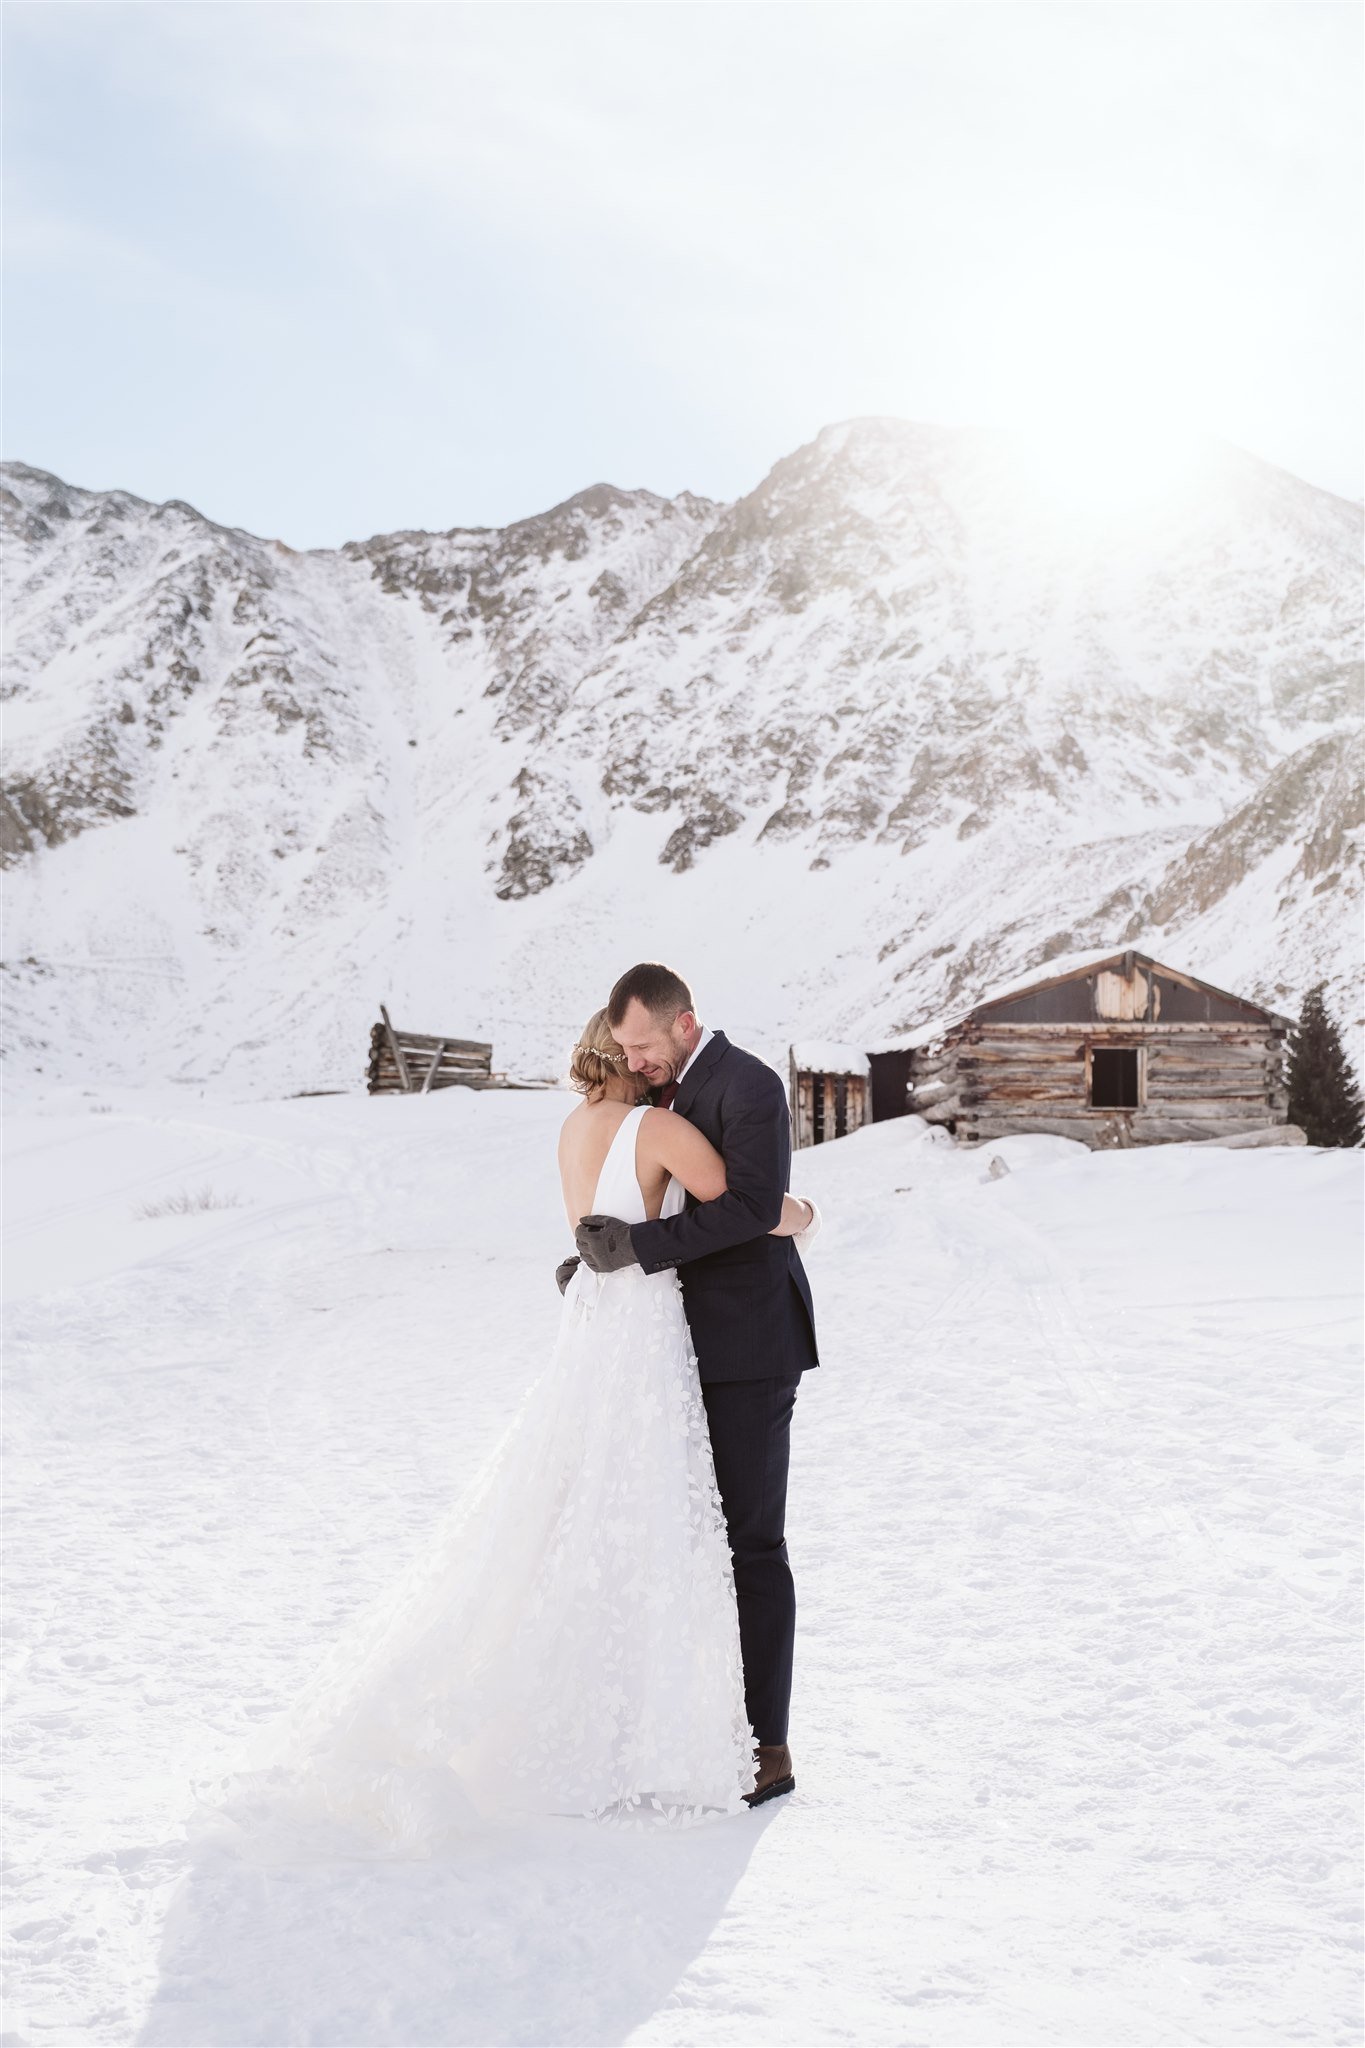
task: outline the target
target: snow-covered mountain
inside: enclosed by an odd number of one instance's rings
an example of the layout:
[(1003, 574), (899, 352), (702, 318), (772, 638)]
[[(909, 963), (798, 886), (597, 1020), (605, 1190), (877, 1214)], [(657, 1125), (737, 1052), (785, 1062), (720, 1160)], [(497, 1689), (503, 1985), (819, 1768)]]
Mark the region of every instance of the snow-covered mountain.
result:
[(1008, 436), (871, 419), (828, 428), (733, 505), (599, 486), (509, 529), (395, 534), (307, 553), (211, 522), (188, 506), (78, 489), (18, 463), (3, 468), (9, 595), (5, 677), (8, 1038), (12, 1071), (53, 1077), (161, 1075), (270, 1091), (356, 1084), (378, 1001), (411, 1027), (493, 1037), (499, 1066), (548, 1074), (621, 965), (657, 954), (692, 975), (707, 1014), (774, 1057), (796, 1031), (882, 1044), (1003, 979), (1126, 942), (1283, 1009), (1323, 974), (1342, 1022), (1360, 1026), (1360, 510), (1221, 442), (1203, 443), (1164, 493), (1125, 514), (1056, 500)]

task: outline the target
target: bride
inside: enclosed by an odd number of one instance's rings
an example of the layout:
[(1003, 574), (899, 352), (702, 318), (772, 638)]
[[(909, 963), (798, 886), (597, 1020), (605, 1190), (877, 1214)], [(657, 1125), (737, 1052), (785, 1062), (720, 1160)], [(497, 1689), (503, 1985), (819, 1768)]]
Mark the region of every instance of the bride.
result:
[[(731, 1562), (693, 1349), (674, 1268), (647, 1275), (636, 1265), (601, 1276), (580, 1265), (566, 1289), (552, 1355), (503, 1437), (398, 1583), (344, 1632), (291, 1707), (249, 1741), (236, 1769), (198, 1785), (194, 1825), (341, 1843), (364, 1854), (422, 1854), (484, 1822), (532, 1814), (577, 1815), (633, 1825), (689, 1825), (741, 1810), (755, 1783), (755, 1738), (747, 1717)], [(583, 1098), (563, 1124), (557, 1155), (568, 1224), (598, 1212), (637, 1222), (677, 1213), (687, 1192), (703, 1202), (726, 1190), (723, 1159), (686, 1119), (642, 1101), (643, 1088), (598, 1010), (573, 1051), (569, 1080)], [(796, 1235), (809, 1221), (809, 1206), (787, 1196), (775, 1235)]]

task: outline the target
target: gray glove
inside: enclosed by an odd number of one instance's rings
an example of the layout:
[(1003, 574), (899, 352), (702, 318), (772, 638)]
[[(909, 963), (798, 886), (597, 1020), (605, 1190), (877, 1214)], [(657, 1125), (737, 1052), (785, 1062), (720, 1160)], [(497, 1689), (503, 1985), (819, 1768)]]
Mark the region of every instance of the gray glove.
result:
[(556, 1268), (555, 1275), (556, 1283), (561, 1294), (564, 1294), (570, 1281), (581, 1262), (577, 1255), (571, 1255)]
[(581, 1220), (575, 1234), (577, 1246), (585, 1265), (601, 1274), (639, 1263), (630, 1239), (630, 1226), (619, 1218), (591, 1214)]

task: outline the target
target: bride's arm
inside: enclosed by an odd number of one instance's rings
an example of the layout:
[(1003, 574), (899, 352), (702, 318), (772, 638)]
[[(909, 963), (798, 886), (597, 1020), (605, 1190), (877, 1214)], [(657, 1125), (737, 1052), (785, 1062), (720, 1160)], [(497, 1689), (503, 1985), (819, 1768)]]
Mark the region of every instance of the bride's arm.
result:
[[(644, 1118), (639, 1138), (640, 1151), (678, 1180), (697, 1201), (711, 1201), (726, 1191), (727, 1183), (724, 1160), (703, 1134), (685, 1119), (666, 1109), (651, 1109)], [(813, 1205), (790, 1195), (783, 1195), (782, 1218), (768, 1234), (785, 1237), (796, 1235), (813, 1221)]]
[(695, 1199), (702, 1202), (714, 1200), (727, 1191), (726, 1165), (720, 1154), (694, 1125), (670, 1110), (650, 1108), (642, 1119), (637, 1142), (637, 1152), (657, 1169), (676, 1178)]

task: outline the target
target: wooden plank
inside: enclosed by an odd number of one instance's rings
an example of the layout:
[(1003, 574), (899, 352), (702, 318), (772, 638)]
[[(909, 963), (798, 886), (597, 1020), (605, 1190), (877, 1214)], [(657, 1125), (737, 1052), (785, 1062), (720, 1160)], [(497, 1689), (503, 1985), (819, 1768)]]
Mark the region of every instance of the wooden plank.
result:
[[(455, 1065), (472, 1070), (487, 1071), (491, 1069), (491, 1056), (447, 1050), (436, 1055), (443, 1065)], [(404, 1043), (403, 1050), (411, 1066), (415, 1068), (425, 1065), (432, 1056), (432, 1049), (427, 1047), (415, 1047)]]
[(1274, 1063), (1275, 1055), (1262, 1045), (1240, 1046), (1219, 1043), (1198, 1047), (1148, 1046), (1148, 1054), (1154, 1065), (1162, 1065), (1174, 1069), (1182, 1066), (1192, 1070), (1203, 1071), (1211, 1067), (1222, 1066), (1237, 1068), (1261, 1068)]
[(1174, 1069), (1164, 1065), (1154, 1065), (1148, 1069), (1150, 1085), (1182, 1089), (1196, 1087), (1211, 1088), (1226, 1087), (1236, 1092), (1255, 1087), (1268, 1087), (1274, 1084), (1276, 1076), (1260, 1064), (1248, 1063), (1239, 1069), (1223, 1065), (1206, 1068), (1184, 1068)]
[(1227, 1078), (1239, 1085), (1245, 1085), (1247, 1081), (1273, 1075), (1276, 1069), (1262, 1059), (1248, 1058), (1236, 1060), (1221, 1056), (1207, 1061), (1174, 1061), (1165, 1057), (1149, 1059), (1147, 1072), (1154, 1077), (1159, 1075), (1178, 1083), (1203, 1080), (1209, 1077)]
[(978, 1089), (1015, 1092), (1036, 1090), (1040, 1092), (1065, 1096), (1075, 1093), (1085, 1094), (1085, 1070), (1078, 1066), (1066, 1070), (1054, 1071), (1019, 1069), (988, 1071), (964, 1068), (960, 1076), (961, 1085)]
[(1149, 1003), (1150, 985), (1144, 975), (1134, 974), (1130, 957), (1125, 955), (1119, 972), (1100, 970), (1095, 974), (1093, 983), (1095, 1012), (1098, 1018), (1130, 1020), (1145, 1013)]
[[(1222, 1045), (1174, 1050), (1153, 1045), (1151, 1041), (1092, 1040), (1088, 1045), (1088, 1050), (1135, 1050), (1173, 1066), (1184, 1063), (1200, 1071), (1209, 1065), (1223, 1064), (1237, 1067), (1268, 1065), (1271, 1056), (1261, 1047), (1230, 1047)], [(1086, 1044), (1076, 1043), (1063, 1049), (1015, 1043), (964, 1047), (958, 1055), (958, 1063), (970, 1062), (983, 1066), (1018, 1064), (1056, 1067), (1083, 1060), (1087, 1050)]]
[(430, 1090), (433, 1078), (441, 1061), (442, 1053), (444, 1049), (442, 1044), (433, 1053), (427, 1068), (420, 1092), (425, 1095)]
[[(468, 1055), (447, 1055), (435, 1055), (441, 1071), (457, 1071), (479, 1073), (490, 1071), (490, 1065), (487, 1061), (471, 1059)], [(398, 1067), (390, 1051), (386, 1046), (377, 1055), (373, 1055), (371, 1064), (385, 1065), (396, 1072)], [(422, 1051), (410, 1055), (414, 1064), (427, 1060), (432, 1056)]]
[(1211, 1139), (1207, 1142), (1239, 1148), (1267, 1145), (1302, 1145), (1307, 1143), (1305, 1132), (1299, 1127), (1285, 1122), (1258, 1131), (1228, 1136), (1220, 1135)]
[(1036, 1092), (1063, 1097), (1085, 1095), (1085, 1072), (1078, 1067), (1067, 1071), (1053, 1072), (1018, 1070), (992, 1072), (964, 1069), (960, 1085), (982, 1091), (1014, 1094)]
[[(1094, 1146), (1106, 1127), (1106, 1117), (1098, 1112), (1092, 1120), (1051, 1115), (1036, 1116), (1025, 1113), (1017, 1117), (979, 1115), (958, 1125), (958, 1137), (969, 1134), (977, 1139), (1003, 1138), (1013, 1134), (1044, 1133), (1076, 1139)], [(1128, 1117), (1133, 1138), (1138, 1143), (1162, 1141), (1204, 1141), (1218, 1134), (1232, 1134), (1266, 1128), (1266, 1120), (1245, 1118), (1208, 1122), (1178, 1118), (1153, 1117), (1142, 1109), (1108, 1113)]]
[(1236, 1097), (1247, 1095), (1264, 1096), (1270, 1093), (1274, 1084), (1269, 1076), (1253, 1073), (1238, 1077), (1225, 1075), (1187, 1078), (1177, 1081), (1168, 1076), (1151, 1076), (1149, 1082), (1149, 1093), (1154, 1097), (1169, 1099)]
[(1267, 1118), (1241, 1118), (1207, 1122), (1173, 1117), (1154, 1119), (1134, 1124), (1134, 1134), (1142, 1139), (1163, 1137), (1169, 1139), (1202, 1140), (1221, 1133), (1236, 1134), (1270, 1127)]
[(1178, 1038), (1152, 1038), (1143, 1041), (1152, 1057), (1167, 1060), (1267, 1059), (1280, 1056), (1278, 1048), (1268, 1044), (1262, 1039), (1228, 1038), (1208, 1038), (1189, 1040)]
[(1223, 1114), (1245, 1115), (1255, 1108), (1268, 1107), (1268, 1099), (1264, 1091), (1239, 1094), (1222, 1094), (1202, 1096), (1195, 1094), (1163, 1095), (1150, 1098), (1151, 1106), (1183, 1116), (1203, 1116)]
[[(449, 1087), (460, 1087), (480, 1090), (513, 1086), (539, 1086), (544, 1084), (510, 1083), (504, 1073), (458, 1075), (434, 1078), (433, 1091)], [(410, 1090), (404, 1090), (397, 1078), (390, 1074), (381, 1081), (370, 1085), (369, 1092), (373, 1094), (400, 1094), (414, 1092)]]
[(1160, 1067), (1172, 1072), (1184, 1071), (1197, 1074), (1221, 1067), (1238, 1073), (1263, 1071), (1272, 1065), (1262, 1051), (1215, 1049), (1196, 1055), (1176, 1055), (1139, 1043), (1127, 1045), (1097, 1041), (1088, 1047), (1074, 1046), (1064, 1053), (1021, 1046), (963, 1049), (956, 1064), (983, 1072), (1014, 1067), (1034, 1071), (1056, 1072), (1084, 1066), (1088, 1053), (1117, 1050), (1141, 1052), (1154, 1070)]
[(1085, 1069), (1078, 1064), (1062, 1068), (1015, 1066), (997, 1069), (982, 1069), (964, 1065), (959, 1077), (963, 1085), (981, 1088), (1029, 1089), (1035, 1087), (1046, 1092), (1068, 1093), (1085, 1087)]
[(815, 1143), (814, 1118), (814, 1082), (811, 1075), (803, 1073), (799, 1076), (796, 1111), (796, 1149), (807, 1149)]
[(965, 1125), (960, 1123), (958, 1127), (958, 1137), (967, 1136), (979, 1140), (1029, 1134), (1043, 1134), (1063, 1136), (1082, 1143), (1093, 1145), (1098, 1134), (1096, 1128), (1076, 1120), (1071, 1121), (1044, 1116), (1026, 1116), (1017, 1118), (984, 1117), (978, 1116)]
[(1116, 1039), (1169, 1041), (1187, 1039), (1194, 1044), (1220, 1035), (1232, 1042), (1259, 1043), (1285, 1035), (1268, 1027), (1221, 1021), (1184, 1020), (1166, 1023), (1135, 1020), (1111, 1024), (1100, 1020), (1063, 1022), (1033, 1022), (1010, 1025), (1000, 1020), (963, 1027), (959, 1042), (974, 1043), (983, 1041), (1022, 1042), (1030, 1037), (1108, 1040), (1112, 1033)]
[(1112, 1107), (1054, 1102), (1007, 1102), (991, 1101), (966, 1106), (965, 1113), (969, 1118), (1011, 1121), (1039, 1114), (1058, 1120), (1078, 1124), (1100, 1122), (1115, 1115), (1137, 1118), (1168, 1118), (1205, 1124), (1227, 1121), (1273, 1121), (1272, 1113), (1264, 1103), (1255, 1100), (1213, 1103), (1169, 1103), (1147, 1106)]
[[(1238, 1076), (1250, 1073), (1276, 1073), (1280, 1069), (1262, 1053), (1233, 1053), (1219, 1049), (1202, 1058), (1155, 1051), (1149, 1047), (1108, 1047), (1098, 1043), (1094, 1053), (1146, 1053), (1149, 1073), (1170, 1073), (1176, 1077), (1198, 1077), (1204, 1073), (1231, 1073)], [(1085, 1067), (1084, 1047), (1063, 1055), (1013, 1046), (1007, 1053), (962, 1053), (954, 1065), (963, 1073), (1002, 1073), (1076, 1073)]]
[(987, 1072), (1035, 1071), (1065, 1073), (1080, 1070), (1084, 1063), (1084, 1047), (1056, 1050), (1049, 1048), (1010, 1047), (998, 1051), (991, 1049), (963, 1051), (955, 1063), (957, 1069)]
[[(454, 1063), (473, 1068), (488, 1070), (491, 1064), (489, 1056), (485, 1054), (474, 1054), (447, 1047), (439, 1054), (444, 1062)], [(414, 1047), (401, 1044), (404, 1052), (412, 1061), (425, 1061), (431, 1057), (432, 1047)], [(371, 1057), (387, 1057), (392, 1055), (392, 1049), (386, 1041), (371, 1049)]]
[[(406, 1030), (396, 1032), (390, 1027), (382, 1035), (386, 1038), (392, 1035), (397, 1037), (405, 1047), (428, 1051), (438, 1046), (491, 1059), (493, 1048), (492, 1043), (466, 1040), (453, 1037), (419, 1033)], [(372, 1039), (381, 1035), (381, 1026), (375, 1025), (372, 1029)], [(387, 1018), (387, 1013), (381, 1004), (381, 1010)]]
[(405, 1092), (411, 1092), (411, 1081), (404, 1056), (385, 1006), (381, 1003), (380, 1008), (383, 1021), (398, 1072)]
[(1191, 1095), (1239, 1095), (1248, 1093), (1265, 1094), (1274, 1084), (1272, 1078), (1260, 1072), (1252, 1070), (1240, 1075), (1215, 1074), (1175, 1078), (1167, 1074), (1149, 1076), (1150, 1093), (1176, 1097)]
[(1270, 1091), (1265, 1084), (1255, 1085), (1250, 1081), (1235, 1083), (1211, 1080), (1203, 1083), (1193, 1081), (1176, 1083), (1167, 1080), (1150, 1082), (1148, 1093), (1151, 1100), (1183, 1101), (1187, 1100), (1264, 1099)]
[(1003, 1109), (1025, 1108), (1032, 1104), (1049, 1109), (1086, 1108), (1091, 1106), (1083, 1089), (1053, 1091), (1032, 1087), (983, 1088), (964, 1086), (959, 1095), (964, 1107), (997, 1104)]
[(964, 1109), (978, 1119), (1014, 1121), (1038, 1113), (1057, 1120), (1081, 1123), (1097, 1122), (1116, 1115), (1138, 1118), (1170, 1116), (1182, 1121), (1209, 1123), (1224, 1121), (1245, 1121), (1260, 1122), (1270, 1120), (1268, 1108), (1256, 1098), (1125, 1107), (1072, 1104), (1050, 1101), (1005, 1101), (990, 1097), (979, 1103), (964, 1100)]
[[(500, 1077), (479, 1072), (459, 1073), (443, 1073), (439, 1071), (432, 1077), (431, 1088), (433, 1092), (449, 1086), (483, 1087), (496, 1083)], [(388, 1089), (398, 1092), (417, 1092), (413, 1089), (404, 1090), (402, 1081), (390, 1067), (382, 1075), (374, 1076), (370, 1084), (372, 1093)]]
[[(464, 1054), (453, 1054), (447, 1053), (437, 1056), (442, 1067), (474, 1072), (488, 1072), (492, 1064), (487, 1060)], [(410, 1070), (424, 1068), (432, 1056), (428, 1049), (402, 1048)], [(396, 1066), (391, 1050), (386, 1046), (371, 1056)]]
[(1036, 1077), (1043, 1085), (1065, 1084), (1084, 1077), (1085, 1062), (1077, 1057), (1064, 1060), (1015, 1058), (1009, 1060), (981, 1061), (964, 1056), (958, 1065), (958, 1072), (984, 1085), (999, 1081), (1025, 1080)]

